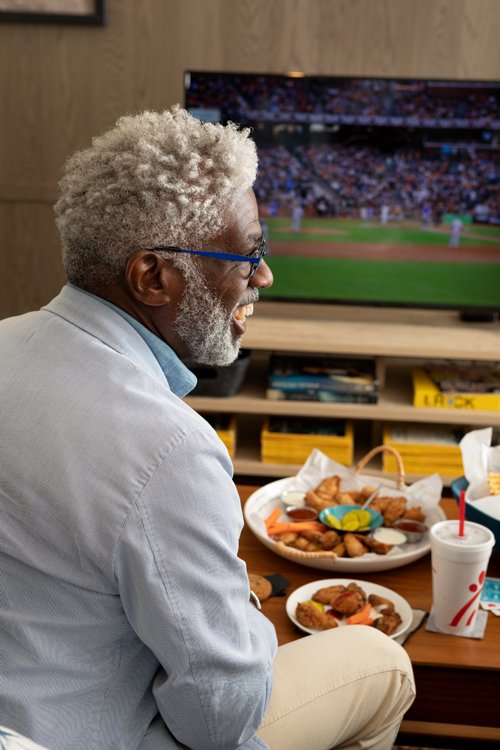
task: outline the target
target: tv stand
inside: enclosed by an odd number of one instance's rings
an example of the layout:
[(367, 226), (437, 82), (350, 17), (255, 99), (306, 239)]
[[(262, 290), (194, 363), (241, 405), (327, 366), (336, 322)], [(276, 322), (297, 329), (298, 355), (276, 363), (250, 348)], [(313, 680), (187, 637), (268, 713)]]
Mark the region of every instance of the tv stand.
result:
[(485, 322), (493, 322), (497, 319), (497, 314), (493, 312), (464, 312), (459, 313), (461, 321), (468, 323)]
[[(236, 414), (238, 426), (234, 462), (236, 476), (281, 477), (293, 475), (300, 467), (295, 465), (262, 463), (260, 456), (260, 431), (265, 417), (275, 415), (350, 419), (354, 424), (356, 461), (372, 447), (382, 442), (382, 427), (385, 422), (418, 423), (456, 425), (468, 430), (487, 426), (500, 427), (500, 412), (413, 407), (411, 366), (430, 360), (453, 360), (498, 361), (500, 349), (500, 326), (493, 326), (489, 323), (462, 323), (455, 311), (443, 311), (298, 304), (261, 301), (255, 305), (255, 315), (248, 320), (248, 327), (242, 343), (244, 347), (252, 351), (250, 365), (241, 391), (233, 397), (187, 397), (189, 404), (201, 413)], [(378, 404), (357, 404), (268, 400), (265, 395), (267, 370), (271, 352), (299, 354), (321, 354), (374, 357), (381, 382)], [(455, 476), (442, 477), (445, 484), (450, 484)], [(408, 481), (413, 481), (423, 475), (408, 475)], [(381, 472), (373, 461), (373, 473)]]

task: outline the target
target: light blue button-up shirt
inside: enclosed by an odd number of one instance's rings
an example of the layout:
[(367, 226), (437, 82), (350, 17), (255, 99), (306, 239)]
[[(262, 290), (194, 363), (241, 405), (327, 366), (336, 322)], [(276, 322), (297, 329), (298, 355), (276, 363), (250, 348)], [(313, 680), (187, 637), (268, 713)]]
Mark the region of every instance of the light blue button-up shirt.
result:
[(161, 363), (143, 336), (118, 311), (78, 289), (67, 285), (56, 299), (40, 311), (0, 322), (0, 722), (52, 750), (168, 750), (181, 747), (225, 750), (264, 748), (265, 744), (256, 734), (270, 698), (276, 638), (272, 624), (250, 604), (246, 567), (237, 554), (243, 520), (228, 453), (210, 426), (171, 390), (173, 351)]
[(196, 386), (197, 382), (196, 376), (185, 366), (168, 344), (163, 341), (131, 315), (108, 300), (97, 296), (83, 290), (79, 290), (106, 305), (126, 320), (141, 336), (146, 342), (155, 356), (167, 379), (172, 392), (181, 398), (188, 394)]

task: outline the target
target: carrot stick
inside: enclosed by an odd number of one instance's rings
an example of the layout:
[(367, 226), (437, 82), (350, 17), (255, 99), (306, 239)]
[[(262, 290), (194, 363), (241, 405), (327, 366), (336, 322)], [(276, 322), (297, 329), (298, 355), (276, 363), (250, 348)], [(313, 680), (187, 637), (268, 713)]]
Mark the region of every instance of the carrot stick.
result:
[(358, 623), (354, 623), (356, 624), (365, 625), (369, 626), (373, 624), (374, 620), (374, 618), (368, 617), (368, 618)]
[(365, 620), (369, 618), (370, 612), (371, 614), (372, 605), (368, 603), (360, 610), (356, 613), (347, 618), (346, 622), (349, 624), (364, 624)]
[(273, 510), (265, 520), (265, 524), (267, 528), (268, 527), (272, 525), (278, 519), (281, 514), (281, 507), (277, 507), (273, 509)]
[(273, 535), (285, 532), (298, 532), (306, 530), (320, 531), (324, 531), (323, 525), (315, 521), (306, 521), (302, 522), (280, 523), (274, 523), (266, 527), (269, 535)]

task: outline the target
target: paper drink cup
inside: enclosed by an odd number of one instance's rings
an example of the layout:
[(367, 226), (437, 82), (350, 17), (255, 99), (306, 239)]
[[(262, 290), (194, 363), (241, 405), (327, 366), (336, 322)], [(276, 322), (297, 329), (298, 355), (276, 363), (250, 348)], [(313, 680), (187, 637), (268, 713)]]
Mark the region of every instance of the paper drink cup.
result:
[(493, 533), (486, 527), (476, 523), (464, 521), (464, 536), (459, 537), (459, 520), (446, 520), (434, 524), (430, 529), (433, 598), (432, 611), (435, 626), (443, 632), (468, 636), (473, 630), (488, 563), (495, 540)]

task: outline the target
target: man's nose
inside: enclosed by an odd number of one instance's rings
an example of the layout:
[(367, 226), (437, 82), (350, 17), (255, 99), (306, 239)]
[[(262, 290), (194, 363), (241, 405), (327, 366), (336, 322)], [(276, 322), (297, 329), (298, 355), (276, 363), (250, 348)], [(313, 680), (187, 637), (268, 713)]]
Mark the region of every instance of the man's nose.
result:
[(257, 270), (250, 280), (250, 284), (252, 287), (263, 288), (267, 288), (272, 286), (274, 280), (272, 272), (270, 268), (264, 259), (262, 259), (258, 266)]

